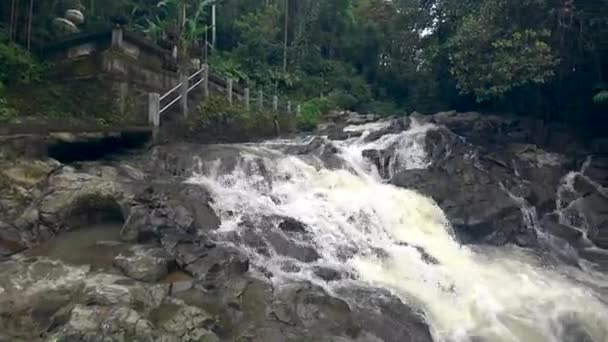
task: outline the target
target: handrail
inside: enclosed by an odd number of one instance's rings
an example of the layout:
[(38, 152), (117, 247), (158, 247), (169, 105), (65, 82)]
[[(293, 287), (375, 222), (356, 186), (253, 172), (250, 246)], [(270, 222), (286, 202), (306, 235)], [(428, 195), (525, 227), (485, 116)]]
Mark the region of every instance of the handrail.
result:
[(205, 67), (203, 67), (201, 68), (190, 76), (188, 79), (189, 81), (196, 77), (197, 76), (205, 70)]
[(206, 80), (203, 78), (200, 79), (200, 80), (195, 83), (195, 84), (190, 87), (189, 86), (188, 92), (192, 91), (192, 90), (198, 86), (203, 82)]
[[(227, 94), (229, 101), (236, 99), (245, 102), (249, 108), (252, 101), (257, 101), (259, 106), (268, 107), (272, 106), (273, 110), (286, 107), (287, 113), (291, 114), (295, 108), (297, 114), (299, 111), (299, 105), (278, 98), (278, 95), (273, 95), (265, 94), (262, 89), (256, 94), (249, 88), (242, 88), (235, 84), (230, 80), (226, 80), (219, 76), (209, 72), (209, 68), (206, 64), (187, 77), (182, 78), (180, 82), (161, 96), (157, 93), (150, 93), (148, 105), (148, 120), (155, 128), (155, 133), (160, 123), (160, 116), (179, 101), (183, 101), (182, 105), (183, 109), (184, 115), (188, 115), (188, 103), (189, 93), (203, 83), (205, 83), (203, 93), (208, 96), (210, 83), (214, 84), (222, 91)], [(161, 102), (174, 93), (177, 95), (167, 104), (161, 107)], [(261, 99), (258, 95), (261, 95)]]
[(160, 110), (159, 113), (161, 114), (171, 107), (174, 104), (178, 101), (182, 99), (183, 95), (180, 95), (177, 97), (172, 101)]
[(181, 81), (179, 84), (178, 84), (173, 88), (160, 97), (161, 102), (163, 100), (169, 95), (180, 88), (183, 84)]

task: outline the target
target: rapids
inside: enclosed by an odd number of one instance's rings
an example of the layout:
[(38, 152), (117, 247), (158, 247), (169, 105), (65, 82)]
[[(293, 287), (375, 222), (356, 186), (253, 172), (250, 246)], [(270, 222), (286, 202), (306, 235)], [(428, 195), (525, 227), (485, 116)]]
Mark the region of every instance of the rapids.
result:
[[(375, 142), (365, 142), (368, 131), (384, 128), (382, 124), (347, 128), (351, 131), (366, 131), (363, 136), (342, 142), (327, 142), (338, 149), (342, 162), (340, 168), (328, 168), (318, 157), (285, 154), (285, 146), (308, 144), (310, 140), (269, 141), (264, 143), (240, 145), (240, 160), (230, 172), (223, 172), (219, 161), (201, 166), (187, 182), (204, 185), (214, 197), (213, 205), (222, 222), (216, 238), (245, 250), (257, 270), (278, 284), (294, 280), (307, 279), (351, 301), (342, 289), (353, 285), (385, 288), (422, 312), (436, 341), (573, 342), (577, 341), (608, 342), (608, 299), (602, 289), (608, 288), (608, 279), (602, 274), (563, 265), (546, 265), (531, 251), (515, 247), (464, 246), (455, 240), (448, 220), (434, 201), (415, 192), (388, 184), (379, 171), (361, 156), (365, 149), (397, 146), (385, 173), (390, 176), (398, 168), (425, 169), (429, 164), (424, 149), (423, 136), (433, 125), (416, 125), (406, 132), (385, 135)], [(289, 248), (313, 248), (318, 255), (312, 260), (300, 261), (280, 251), (267, 233), (267, 229), (275, 229)], [(276, 217), (289, 217), (305, 224), (305, 231), (287, 232), (278, 230)], [(328, 282), (314, 272), (320, 267), (336, 270), (341, 276)], [(270, 249), (262, 251), (246, 237), (252, 233)]]

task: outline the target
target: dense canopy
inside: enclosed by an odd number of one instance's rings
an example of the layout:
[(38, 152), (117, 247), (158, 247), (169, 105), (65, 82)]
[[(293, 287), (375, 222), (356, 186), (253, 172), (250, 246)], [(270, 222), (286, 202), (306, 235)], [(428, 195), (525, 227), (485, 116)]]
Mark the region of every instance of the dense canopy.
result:
[[(386, 113), (451, 109), (505, 112), (536, 116), (551, 120), (581, 121), (600, 118), (606, 109), (608, 71), (608, 0), (391, 0), (162, 0), (125, 0), (107, 1), (85, 0), (6, 0), (0, 4), (1, 31), (0, 60), (0, 83), (32, 81), (37, 71), (27, 54), (7, 41), (14, 41), (22, 48), (35, 50), (61, 34), (53, 29), (52, 20), (69, 9), (80, 9), (87, 19), (80, 29), (87, 30), (118, 20), (156, 40), (162, 40), (177, 32), (192, 55), (199, 56), (206, 41), (216, 44), (210, 54), (212, 67), (244, 82), (253, 83), (285, 93), (302, 101), (322, 97), (326, 106)], [(211, 28), (211, 7), (214, 3), (217, 8), (215, 34)], [(186, 17), (180, 30), (180, 7), (186, 4)], [(16, 75), (15, 70), (26, 71)]]

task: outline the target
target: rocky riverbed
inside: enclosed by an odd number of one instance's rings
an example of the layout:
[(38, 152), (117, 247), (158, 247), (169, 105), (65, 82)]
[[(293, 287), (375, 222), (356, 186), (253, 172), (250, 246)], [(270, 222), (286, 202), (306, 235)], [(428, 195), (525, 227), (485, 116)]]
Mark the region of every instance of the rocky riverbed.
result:
[(600, 144), (584, 144), (566, 131), (556, 131), (548, 145), (537, 145), (534, 126), (523, 119), (450, 112), (386, 120), (346, 113), (337, 114), (313, 136), (240, 145), (165, 144), (134, 154), (66, 165), (48, 158), (2, 160), (0, 167), (0, 341), (543, 341), (608, 341), (608, 156)]

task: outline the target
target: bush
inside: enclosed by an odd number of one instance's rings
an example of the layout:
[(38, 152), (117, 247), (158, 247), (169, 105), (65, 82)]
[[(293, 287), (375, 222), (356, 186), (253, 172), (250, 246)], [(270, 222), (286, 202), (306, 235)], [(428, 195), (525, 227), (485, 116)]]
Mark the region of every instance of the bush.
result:
[(599, 105), (608, 105), (608, 90), (602, 90), (593, 97), (593, 100), (594, 104)]
[(248, 111), (236, 104), (230, 105), (226, 99), (222, 96), (213, 96), (200, 104), (197, 108), (197, 112), (190, 126), (191, 132), (204, 139), (206, 134), (212, 139), (235, 142), (236, 141), (244, 141), (255, 138), (269, 137), (275, 134), (275, 115), (269, 111), (250, 110)]
[(30, 53), (17, 45), (9, 43), (0, 42), (0, 83), (6, 85), (26, 84), (40, 80), (45, 69), (45, 66), (37, 61)]
[(13, 107), (9, 105), (5, 98), (1, 97), (1, 94), (0, 96), (0, 122), (4, 121), (8, 121), (15, 118), (17, 116), (17, 112)]
[(317, 126), (321, 118), (322, 114), (327, 112), (333, 108), (335, 108), (335, 104), (327, 96), (322, 98), (314, 99), (303, 103), (301, 106), (301, 110), (300, 114), (297, 118), (297, 126), (300, 130), (307, 131), (313, 131)]

